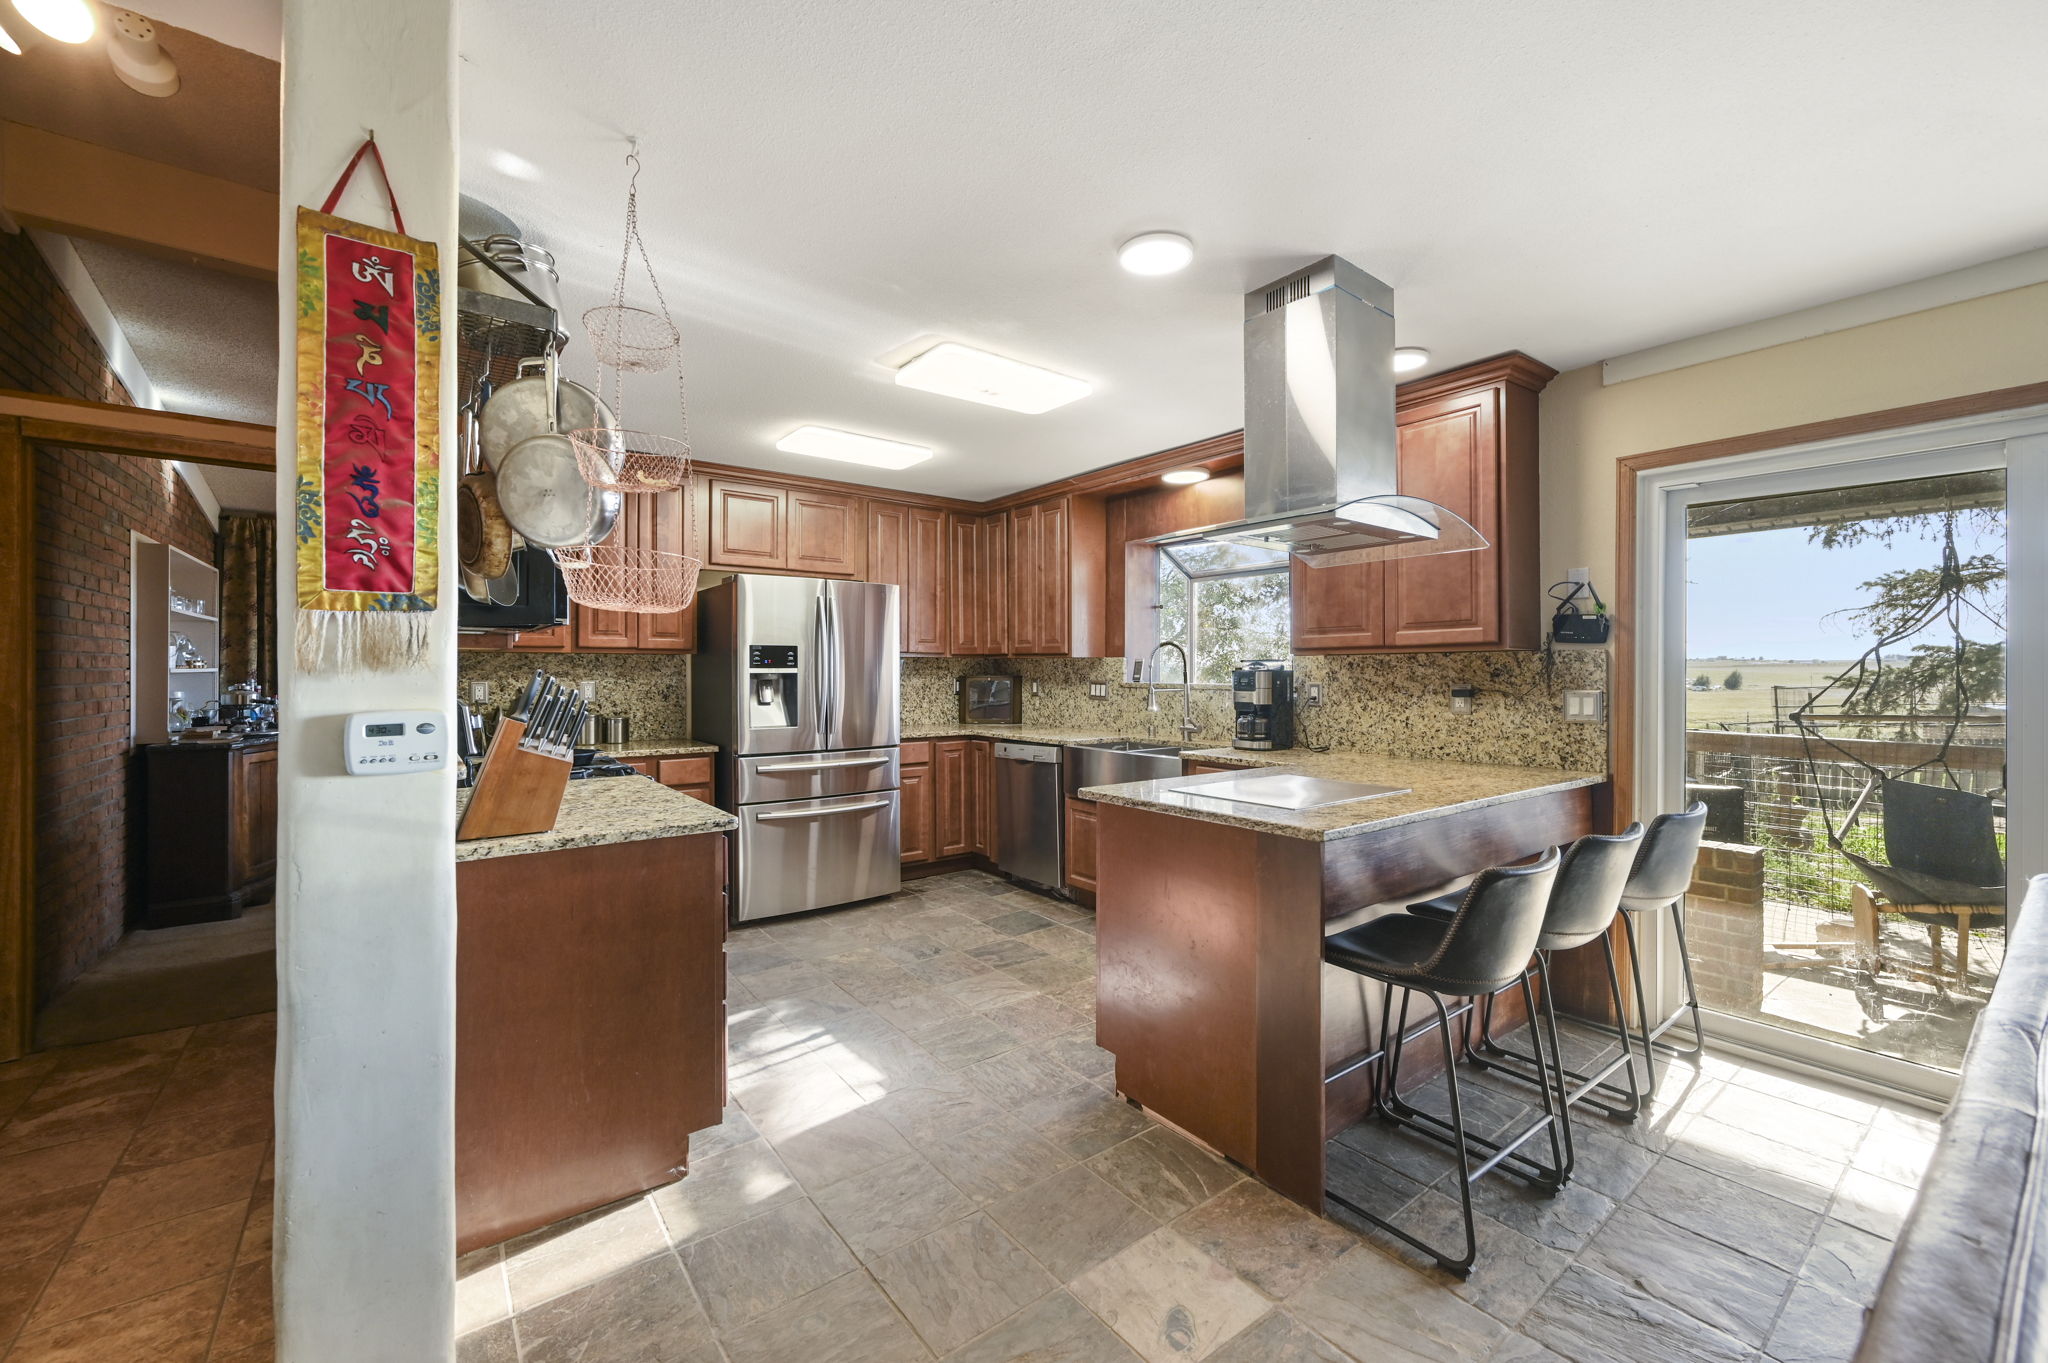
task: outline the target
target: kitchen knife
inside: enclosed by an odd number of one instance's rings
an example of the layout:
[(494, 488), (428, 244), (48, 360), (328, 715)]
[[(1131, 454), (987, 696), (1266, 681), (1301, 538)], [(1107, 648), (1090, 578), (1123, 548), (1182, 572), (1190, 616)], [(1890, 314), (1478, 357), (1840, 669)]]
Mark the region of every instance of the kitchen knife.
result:
[(533, 706), (538, 703), (546, 676), (544, 669), (536, 667), (532, 678), (511, 712), (511, 718), (526, 720), (531, 716)]
[(554, 736), (554, 751), (556, 756), (573, 760), (573, 740), (582, 722), (587, 702), (582, 695), (576, 694), (572, 698), (567, 710)]
[(535, 706), (534, 711), (519, 747), (526, 750), (539, 751), (544, 747), (542, 737), (555, 717), (561, 701), (561, 694), (550, 679)]

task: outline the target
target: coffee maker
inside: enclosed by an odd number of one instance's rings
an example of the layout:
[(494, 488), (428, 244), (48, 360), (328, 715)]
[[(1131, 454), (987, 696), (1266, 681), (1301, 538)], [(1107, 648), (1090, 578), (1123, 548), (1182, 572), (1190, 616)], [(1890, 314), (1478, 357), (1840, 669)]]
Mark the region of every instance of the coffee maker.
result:
[(1292, 748), (1294, 739), (1293, 728), (1292, 670), (1286, 663), (1278, 661), (1246, 661), (1232, 671), (1233, 707), (1235, 714), (1233, 748), (1267, 750)]

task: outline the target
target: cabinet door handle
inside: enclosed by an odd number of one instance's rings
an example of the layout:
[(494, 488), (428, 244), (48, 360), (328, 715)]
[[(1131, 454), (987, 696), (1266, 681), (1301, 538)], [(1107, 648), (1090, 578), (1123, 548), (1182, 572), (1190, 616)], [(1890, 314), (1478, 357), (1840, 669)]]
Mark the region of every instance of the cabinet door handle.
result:
[(819, 817), (847, 813), (852, 813), (889, 808), (889, 801), (877, 801), (854, 805), (837, 806), (808, 810), (758, 814), (754, 816), (757, 822), (780, 821)]

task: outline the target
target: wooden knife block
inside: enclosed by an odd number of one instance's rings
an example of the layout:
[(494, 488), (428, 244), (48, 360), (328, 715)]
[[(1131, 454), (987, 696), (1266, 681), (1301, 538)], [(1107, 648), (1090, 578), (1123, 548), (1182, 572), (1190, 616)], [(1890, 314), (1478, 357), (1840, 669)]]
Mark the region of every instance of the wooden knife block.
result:
[(525, 721), (507, 718), (499, 723), (478, 773), (457, 834), (457, 841), (548, 832), (554, 828), (573, 765), (572, 760), (520, 749), (519, 744), (527, 729)]

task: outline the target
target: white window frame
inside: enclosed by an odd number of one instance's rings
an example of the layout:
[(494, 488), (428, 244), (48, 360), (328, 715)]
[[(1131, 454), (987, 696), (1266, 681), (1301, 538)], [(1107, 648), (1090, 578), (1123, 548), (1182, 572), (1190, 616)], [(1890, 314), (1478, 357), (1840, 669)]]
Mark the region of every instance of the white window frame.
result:
[[(2007, 540), (2007, 694), (2036, 700), (2009, 707), (2007, 737), (2009, 915), (2017, 912), (2028, 878), (2048, 872), (2048, 717), (2041, 698), (2048, 697), (2048, 538), (2026, 530), (2048, 524), (2048, 404), (1647, 470), (1636, 479), (1636, 579), (1635, 784), (1640, 814), (1679, 808), (1683, 793), (1687, 511), (1694, 503), (1797, 493), (1839, 486), (2002, 468), (2007, 476)], [(1895, 1096), (1939, 1105), (1954, 1095), (1954, 1074), (1745, 1018), (1715, 1012), (1708, 1025), (1710, 1047), (1758, 1056)], [(1668, 915), (1657, 915), (1658, 931), (1644, 934), (1646, 985), (1653, 1016), (1670, 1016), (1684, 993)]]
[[(1159, 576), (1162, 591), (1167, 567), (1189, 580), (1188, 636), (1184, 646), (1192, 670), (1199, 655), (1198, 630), (1198, 613), (1195, 599), (1201, 582), (1274, 575), (1288, 576), (1291, 571), (1289, 561), (1284, 559), (1276, 565), (1196, 573), (1190, 572), (1170, 552), (1171, 546), (1161, 546), (1159, 550), (1160, 565)], [(1231, 681), (1211, 682), (1189, 679), (1194, 688), (1230, 689)], [(1162, 642), (1168, 638), (1162, 627), (1158, 637)]]

